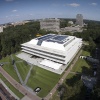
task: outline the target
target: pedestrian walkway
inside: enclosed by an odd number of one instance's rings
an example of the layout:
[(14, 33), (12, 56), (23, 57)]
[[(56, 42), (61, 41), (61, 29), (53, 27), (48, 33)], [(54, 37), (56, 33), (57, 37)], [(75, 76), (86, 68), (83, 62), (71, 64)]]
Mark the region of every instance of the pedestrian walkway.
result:
[[(30, 63), (29, 66), (30, 64), (30, 69), (25, 80), (26, 81), (23, 81), (17, 68), (16, 64), (14, 62), (14, 68), (21, 83), (24, 87), (25, 88), (29, 91), (34, 95), (36, 95), (34, 91), (33, 93), (33, 90), (25, 84), (27, 83), (27, 82), (30, 75), (31, 71), (33, 67)], [(12, 61), (13, 60), (14, 60), (12, 56), (11, 54)], [(17, 63), (19, 62), (23, 62), (21, 61), (17, 61)]]
[(26, 84), (30, 76), (31, 71), (33, 67), (30, 63), (30, 69), (28, 73), (24, 82), (24, 84)]
[(23, 86), (20, 84), (9, 75), (1, 66), (0, 68), (0, 72), (9, 82), (11, 84), (20, 92), (24, 95), (26, 95), (32, 100), (41, 100), (41, 98), (36, 95), (34, 95)]
[(80, 50), (78, 54), (75, 58), (71, 65), (70, 66), (65, 73), (61, 78), (59, 81), (55, 86), (45, 98), (45, 100), (50, 100), (48, 99), (52, 98), (52, 93), (53, 95), (56, 91), (58, 86), (58, 83), (61, 84), (62, 84), (64, 80), (65, 80), (67, 76), (70, 72), (74, 66), (79, 57), (82, 52), (82, 50)]
[[(21, 84), (23, 84), (24, 83), (21, 77), (19, 72), (15, 63), (14, 64), (14, 68), (16, 72)], [(12, 62), (14, 60), (12, 56), (11, 54), (11, 56)]]
[(19, 72), (15, 63), (14, 64), (14, 68), (16, 72), (21, 84), (25, 84), (24, 83), (21, 77)]

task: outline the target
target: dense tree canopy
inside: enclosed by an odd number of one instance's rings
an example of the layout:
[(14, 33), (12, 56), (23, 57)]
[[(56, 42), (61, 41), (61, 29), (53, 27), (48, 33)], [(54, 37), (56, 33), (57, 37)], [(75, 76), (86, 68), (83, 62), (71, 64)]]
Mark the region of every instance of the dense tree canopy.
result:
[(20, 44), (21, 44), (30, 40), (38, 36), (37, 35), (37, 34), (44, 35), (49, 33), (53, 33), (57, 34), (57, 32), (47, 31), (43, 30), (45, 29), (40, 29), (40, 23), (36, 21), (35, 22), (31, 22), (24, 25), (18, 25), (14, 27), (15, 26), (10, 26), (4, 29), (4, 32), (0, 34), (0, 56), (6, 57), (4, 56), (9, 55), (12, 53), (16, 53), (15, 52), (20, 50)]
[(90, 52), (94, 50), (96, 46), (96, 45), (100, 45), (100, 22), (88, 22), (87, 24), (87, 28), (85, 31), (84, 29), (82, 33), (75, 32), (77, 33), (72, 34), (75, 36), (83, 39), (83, 41), (87, 41), (90, 43), (88, 44), (90, 45), (86, 46), (87, 50), (91, 51)]
[[(40, 27), (40, 23), (36, 21), (35, 22), (31, 22), (24, 25), (18, 25), (14, 27), (15, 26), (12, 26), (5, 28), (3, 33), (0, 34), (0, 54), (3, 56), (5, 56), (20, 50), (20, 44), (28, 41), (33, 38), (37, 36), (37, 32), (38, 33), (42, 35), (48, 34), (49, 33), (53, 33), (57, 34), (57, 32), (46, 31), (42, 29), (41, 31)], [(88, 49), (89, 50), (91, 50), (94, 49), (96, 45), (94, 44), (99, 43), (100, 45), (100, 24), (99, 22), (91, 21), (86, 21), (87, 23), (87, 30), (85, 30), (81, 33), (75, 32), (77, 33), (71, 34), (69, 33), (71, 32), (66, 32), (65, 34), (69, 35), (73, 35), (79, 37), (84, 39), (82, 40), (89, 41), (89, 44), (90, 48), (93, 48), (91, 49), (89, 49), (89, 46)], [(67, 19), (65, 20), (61, 20), (60, 26), (63, 27), (69, 26), (68, 25), (68, 21)]]
[(28, 23), (24, 25), (20, 25), (13, 27), (15, 26), (10, 26), (4, 29), (4, 31), (1, 35), (0, 33), (0, 54), (3, 56), (5, 56), (20, 50), (20, 44), (26, 42), (35, 37), (36, 37), (36, 35), (40, 29), (40, 23), (38, 22), (31, 22), (29, 23)]

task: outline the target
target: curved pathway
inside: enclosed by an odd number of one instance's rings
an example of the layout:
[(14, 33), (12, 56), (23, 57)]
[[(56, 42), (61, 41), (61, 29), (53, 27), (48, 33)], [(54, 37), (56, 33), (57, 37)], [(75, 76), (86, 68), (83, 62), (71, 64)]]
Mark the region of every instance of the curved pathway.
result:
[(25, 86), (30, 76), (31, 72), (31, 71), (33, 67), (34, 66), (30, 65), (30, 69), (28, 73), (24, 82)]
[[(65, 73), (61, 78), (58, 83), (61, 84), (62, 84), (64, 80), (65, 80), (67, 76), (70, 72), (71, 70), (74, 66), (79, 57), (82, 52), (82, 50), (80, 50), (76, 57), (75, 56), (74, 60), (70, 66), (67, 70), (66, 72), (65, 70)], [(53, 97), (51, 96), (56, 92), (58, 85), (57, 83), (55, 86), (45, 98), (45, 100), (48, 100)]]

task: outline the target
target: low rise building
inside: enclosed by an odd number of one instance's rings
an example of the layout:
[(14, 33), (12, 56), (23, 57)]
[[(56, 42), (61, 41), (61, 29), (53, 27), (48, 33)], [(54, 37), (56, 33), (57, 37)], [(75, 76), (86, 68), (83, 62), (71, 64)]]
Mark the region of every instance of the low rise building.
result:
[(23, 21), (11, 23), (11, 25), (17, 26), (18, 25), (23, 25), (30, 22), (31, 21), (26, 21), (28, 20), (24, 21)]
[(3, 32), (3, 26), (0, 26), (0, 33)]
[(70, 27), (61, 28), (61, 30), (59, 31), (64, 32), (69, 32), (73, 33), (76, 32), (82, 32), (84, 30), (82, 28), (78, 26), (73, 26), (75, 27), (70, 26)]

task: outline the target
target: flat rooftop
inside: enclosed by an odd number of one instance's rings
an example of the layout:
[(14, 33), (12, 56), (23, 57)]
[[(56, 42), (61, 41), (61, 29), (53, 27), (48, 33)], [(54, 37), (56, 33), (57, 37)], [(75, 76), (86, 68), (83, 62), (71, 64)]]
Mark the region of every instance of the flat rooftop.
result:
[(40, 48), (44, 48), (47, 49), (51, 50), (49, 49), (54, 50), (59, 50), (59, 52), (64, 51), (66, 51), (71, 45), (72, 47), (73, 41), (75, 41), (73, 42), (77, 41), (77, 38), (74, 36), (63, 35), (53, 34), (46, 34), (48, 35), (44, 35), (40, 37), (32, 39), (31, 41), (21, 44), (22, 46), (34, 48), (32, 47), (37, 46)]
[(43, 41), (52, 42), (56, 42), (62, 44), (66, 42), (67, 38), (68, 37), (70, 36), (64, 35), (58, 35), (52, 34), (48, 34), (43, 36), (42, 36), (38, 38), (35, 38), (38, 40), (42, 42)]

